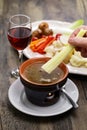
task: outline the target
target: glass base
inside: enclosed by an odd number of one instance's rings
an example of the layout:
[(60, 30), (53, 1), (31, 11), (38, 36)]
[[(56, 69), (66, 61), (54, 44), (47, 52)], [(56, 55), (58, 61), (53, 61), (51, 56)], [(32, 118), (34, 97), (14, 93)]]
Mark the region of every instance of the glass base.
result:
[(11, 76), (16, 78), (16, 80), (19, 76), (19, 69), (16, 69), (11, 71)]

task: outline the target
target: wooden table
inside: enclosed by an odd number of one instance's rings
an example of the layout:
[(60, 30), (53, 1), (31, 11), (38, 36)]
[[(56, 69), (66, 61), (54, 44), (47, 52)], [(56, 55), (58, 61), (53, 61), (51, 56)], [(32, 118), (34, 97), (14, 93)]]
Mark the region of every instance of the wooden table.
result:
[[(0, 0), (0, 130), (87, 130), (87, 76), (75, 75), (69, 74), (69, 78), (77, 85), (79, 92), (79, 102), (78, 100), (79, 108), (77, 109), (72, 109), (65, 113), (52, 117), (36, 117), (25, 114), (15, 109), (10, 103), (8, 97), (8, 92), (9, 86), (16, 80), (13, 78), (11, 78), (10, 74), (10, 70), (15, 67), (17, 66), (18, 59), (18, 55), (16, 51), (11, 47), (7, 39), (6, 33), (7, 29), (7, 25), (9, 16), (10, 16), (17, 13), (22, 13), (26, 14), (30, 16), (32, 20), (32, 22), (44, 19), (51, 20), (57, 20), (61, 21), (72, 22), (78, 19), (82, 18), (85, 22), (86, 25), (87, 21), (87, 1), (85, 0), (12, 0)], [(24, 60), (28, 59), (24, 57)]]

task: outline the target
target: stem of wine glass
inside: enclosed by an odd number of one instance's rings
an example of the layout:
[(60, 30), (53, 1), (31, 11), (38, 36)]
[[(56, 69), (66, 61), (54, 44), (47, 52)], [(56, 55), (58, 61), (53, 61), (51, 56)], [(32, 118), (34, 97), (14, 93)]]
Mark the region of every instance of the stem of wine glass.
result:
[(19, 76), (19, 69), (22, 62), (23, 55), (23, 51), (18, 51), (19, 57), (19, 64), (17, 69), (16, 70), (12, 70), (11, 73), (12, 76), (16, 78), (20, 77)]
[(19, 65), (18, 69), (19, 69), (21, 64), (22, 64), (23, 58), (23, 51), (21, 50), (18, 51), (19, 55)]

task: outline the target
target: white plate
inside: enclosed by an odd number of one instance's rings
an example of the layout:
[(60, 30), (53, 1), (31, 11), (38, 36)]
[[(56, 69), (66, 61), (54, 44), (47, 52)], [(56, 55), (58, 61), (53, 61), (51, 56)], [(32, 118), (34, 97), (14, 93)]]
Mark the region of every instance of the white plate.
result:
[[(43, 20), (47, 22), (48, 22), (50, 28), (52, 28), (54, 32), (54, 34), (60, 33), (64, 33), (64, 29), (66, 33), (66, 31), (69, 32), (71, 31), (67, 28), (71, 25), (71, 23), (59, 21), (51, 20)], [(87, 75), (87, 68), (81, 67), (74, 67), (69, 64), (68, 63), (67, 67), (68, 65), (69, 73), (74, 74)], [(23, 52), (24, 54), (27, 58), (39, 57), (43, 57), (45, 56), (38, 53), (34, 53), (31, 49), (30, 50), (28, 46)], [(43, 21), (38, 21), (33, 23), (32, 24), (32, 28), (33, 30), (37, 29), (38, 25)]]
[[(42, 107), (32, 104), (31, 102), (27, 100), (24, 90), (24, 88), (21, 82), (20, 83), (20, 79), (17, 79), (10, 87), (8, 92), (8, 96), (11, 103), (14, 107), (20, 111), (29, 115), (37, 116), (41, 117), (45, 117), (58, 115), (63, 113), (71, 109), (72, 107), (72, 106), (66, 97), (62, 94), (61, 95), (58, 101), (54, 104), (50, 106)], [(66, 83), (66, 88), (65, 88), (67, 92), (68, 92), (75, 102), (77, 102), (78, 101), (79, 93), (77, 88), (75, 84), (69, 79), (68, 79)]]
[[(32, 30), (33, 30), (37, 29), (39, 24), (44, 21), (48, 23), (50, 28), (54, 31), (54, 35), (58, 33), (64, 33), (65, 31), (65, 34), (67, 30), (67, 33), (72, 31), (70, 30), (72, 29), (68, 29), (68, 28), (71, 24), (67, 22), (64, 22), (52, 20), (43, 20), (41, 21), (37, 21), (32, 23)], [(41, 56), (42, 57), (44, 56), (39, 53), (36, 53), (32, 51), (28, 46), (26, 49), (25, 48), (23, 52), (24, 54), (27, 58), (40, 57)]]
[(68, 70), (69, 68), (69, 73), (74, 74), (82, 75), (87, 76), (87, 68), (83, 67), (76, 67), (72, 66), (69, 64), (67, 64)]

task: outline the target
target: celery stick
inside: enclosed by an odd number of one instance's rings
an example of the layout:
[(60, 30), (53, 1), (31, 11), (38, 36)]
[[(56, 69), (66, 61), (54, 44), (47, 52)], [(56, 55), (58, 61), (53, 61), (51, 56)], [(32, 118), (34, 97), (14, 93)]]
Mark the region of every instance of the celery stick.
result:
[[(62, 61), (63, 63), (63, 61), (72, 50), (74, 47), (69, 44), (66, 45), (68, 46), (65, 46), (63, 50), (59, 53), (57, 54), (43, 65), (42, 66), (41, 68), (43, 68), (41, 69), (48, 73), (50, 74)], [(81, 29), (77, 35), (77, 37), (82, 37), (86, 32), (86, 30)]]
[(60, 28), (62, 27), (60, 26), (56, 28), (54, 28), (54, 34), (57, 35), (55, 34), (60, 33), (65, 35), (69, 35), (77, 28), (84, 24), (84, 20), (80, 19), (74, 22), (68, 27), (64, 27)]
[(71, 29), (75, 29), (84, 24), (84, 20), (80, 19), (76, 21), (72, 23), (72, 24), (69, 28)]

